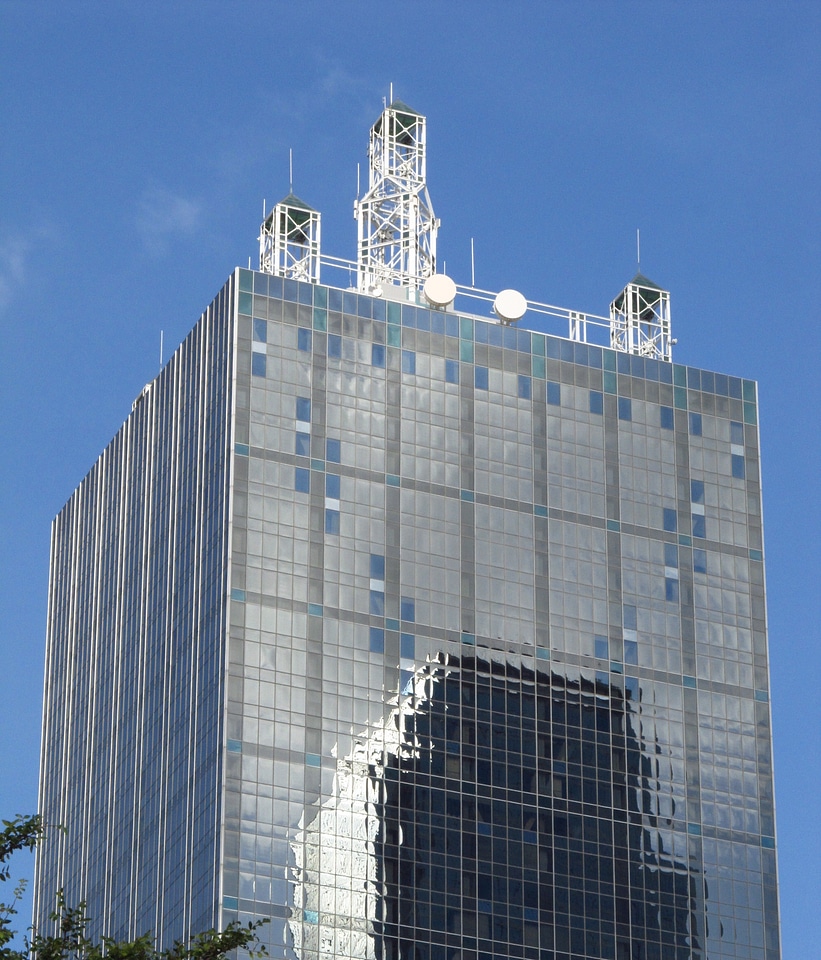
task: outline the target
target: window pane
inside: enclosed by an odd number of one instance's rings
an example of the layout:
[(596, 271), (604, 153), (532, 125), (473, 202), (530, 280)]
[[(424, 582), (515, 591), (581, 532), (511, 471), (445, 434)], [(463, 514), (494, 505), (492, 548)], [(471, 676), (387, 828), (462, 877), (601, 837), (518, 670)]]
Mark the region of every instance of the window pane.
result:
[(310, 470), (303, 468), (295, 468), (295, 489), (297, 492), (308, 493), (310, 492)]
[(330, 462), (337, 463), (341, 463), (341, 445), (339, 440), (330, 438), (326, 440), (326, 460)]

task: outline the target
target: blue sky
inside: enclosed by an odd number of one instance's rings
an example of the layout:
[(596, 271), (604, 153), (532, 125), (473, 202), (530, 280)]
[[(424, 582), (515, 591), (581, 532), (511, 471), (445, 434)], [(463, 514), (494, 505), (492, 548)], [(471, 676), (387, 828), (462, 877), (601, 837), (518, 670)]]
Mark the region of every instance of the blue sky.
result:
[[(168, 351), (180, 341), (236, 265), (255, 260), (263, 197), (270, 204), (288, 193), (288, 149), (294, 152), (294, 191), (322, 212), (324, 251), (354, 257), (356, 164), (364, 164), (368, 130), (393, 82), (395, 94), (428, 117), (429, 189), (441, 227), (438, 252), (457, 282), (470, 282), (470, 239), (475, 238), (476, 284), (487, 289), (517, 288), (533, 299), (600, 314), (635, 271), (635, 230), (641, 227), (643, 272), (671, 292), (676, 361), (759, 380), (784, 957), (817, 957), (821, 933), (821, 830), (814, 802), (821, 794), (821, 637), (818, 480), (821, 464), (817, 402), (821, 245), (821, 5), (802, 2), (586, 2), (298, 2), (100, 3), (0, 0), (0, 327), (2, 334), (0, 503), (3, 694), (0, 700), (0, 816), (35, 810), (50, 522), (130, 410), (132, 400), (157, 370), (161, 330)], [(21, 859), (14, 873), (31, 875), (31, 865)]]

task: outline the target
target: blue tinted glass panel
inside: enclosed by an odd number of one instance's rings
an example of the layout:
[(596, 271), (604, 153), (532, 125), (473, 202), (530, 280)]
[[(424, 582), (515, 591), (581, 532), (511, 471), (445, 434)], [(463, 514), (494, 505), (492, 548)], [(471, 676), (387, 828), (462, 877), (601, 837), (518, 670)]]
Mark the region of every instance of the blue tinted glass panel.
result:
[(267, 361), (266, 354), (254, 352), (252, 355), (252, 375), (260, 377), (265, 377), (266, 373), (266, 359)]
[(632, 630), (637, 630), (637, 610), (636, 605), (624, 604), (623, 609), (623, 625), (625, 629)]
[(691, 412), (689, 415), (689, 430), (691, 435), (696, 436), (702, 436), (702, 418), (701, 414)]
[(702, 515), (694, 514), (692, 518), (692, 536), (699, 538), (706, 538), (706, 518)]
[(668, 602), (677, 602), (679, 599), (679, 582), (676, 578), (665, 578), (665, 597)]
[(745, 461), (744, 456), (735, 454), (731, 456), (732, 462), (732, 477), (739, 479), (745, 479)]
[(296, 419), (303, 422), (310, 422), (311, 416), (311, 402), (309, 398), (303, 397), (296, 397)]
[(693, 564), (694, 572), (703, 573), (707, 573), (707, 554), (705, 550), (701, 549), (693, 549)]
[(340, 476), (328, 473), (326, 476), (326, 497), (339, 500), (340, 496)]
[(674, 417), (673, 410), (671, 407), (663, 406), (660, 409), (660, 426), (664, 429), (674, 429)]
[(300, 456), (310, 456), (310, 434), (301, 432), (297, 432), (295, 436), (295, 453)]
[(326, 460), (330, 462), (337, 463), (341, 463), (341, 445), (340, 440), (329, 438), (326, 441)]
[(312, 333), (310, 329), (300, 328), (298, 331), (298, 350), (310, 352), (312, 344)]
[(704, 482), (701, 480), (691, 480), (691, 500), (693, 503), (704, 504), (704, 491), (705, 493)]
[(402, 350), (402, 372), (408, 374), (415, 374), (416, 370), (416, 355), (414, 351), (408, 350)]
[(378, 367), (385, 367), (385, 346), (380, 344), (372, 344), (372, 365)]
[(401, 597), (400, 606), (400, 616), (403, 621), (414, 622), (415, 620), (415, 601), (411, 598), (405, 597)]
[(310, 470), (303, 468), (295, 468), (295, 489), (297, 492), (308, 493), (310, 492)]
[(258, 342), (267, 342), (267, 321), (263, 319), (254, 318), (253, 323), (253, 339)]
[(370, 590), (370, 602), (369, 611), (371, 615), (378, 616), (384, 616), (384, 592), (380, 591)]
[(603, 393), (596, 391), (590, 391), (589, 409), (591, 413), (601, 415), (603, 412)]
[(618, 397), (618, 419), (626, 421), (632, 421), (632, 406), (631, 399), (626, 397)]
[(595, 636), (595, 657), (601, 659), (609, 659), (609, 645), (608, 638), (603, 636)]
[[(557, 406), (561, 405), (561, 387), (560, 383), (554, 382), (547, 382), (546, 387), (547, 404)], [(592, 393), (591, 395), (591, 410), (592, 408)]]
[(402, 633), (400, 639), (400, 654), (402, 658), (411, 659), (415, 657), (415, 639), (414, 635), (406, 633)]
[(335, 535), (339, 535), (340, 529), (340, 514), (338, 510), (326, 509), (325, 514), (325, 530), (326, 534)]
[(329, 334), (327, 340), (327, 353), (329, 358), (341, 358), (342, 338), (338, 335)]
[(370, 554), (370, 579), (384, 580), (385, 576), (385, 559), (384, 555)]
[(624, 662), (627, 664), (637, 665), (638, 661), (638, 645), (637, 641), (631, 640), (624, 640)]
[(744, 425), (740, 422), (731, 421), (730, 426), (730, 435), (731, 443), (740, 445), (744, 443)]
[(369, 640), (371, 652), (380, 653), (384, 653), (384, 630), (380, 628), (371, 627)]
[(459, 377), (459, 365), (457, 360), (445, 360), (445, 374), (446, 382), (455, 384), (458, 383)]
[(531, 378), (527, 376), (519, 375), (518, 380), (518, 394), (519, 398), (528, 400), (531, 399)]
[(475, 369), (475, 388), (487, 390), (488, 388), (488, 368), (483, 366), (477, 366)]
[(670, 532), (677, 532), (677, 514), (675, 509), (671, 508), (663, 508), (663, 530)]
[(678, 567), (678, 549), (676, 544), (668, 543), (664, 543), (664, 558), (665, 566), (674, 567)]

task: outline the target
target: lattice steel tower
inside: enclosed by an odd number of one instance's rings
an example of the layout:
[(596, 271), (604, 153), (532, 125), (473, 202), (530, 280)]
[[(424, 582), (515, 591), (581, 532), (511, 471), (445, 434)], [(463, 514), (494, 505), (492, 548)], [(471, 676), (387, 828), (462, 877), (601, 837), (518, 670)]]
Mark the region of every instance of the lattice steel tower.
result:
[(631, 281), (610, 305), (611, 347), (620, 351), (670, 362), (672, 345), (670, 321), (670, 294), (638, 272)]
[(437, 230), (440, 222), (434, 216), (426, 184), (426, 119), (401, 101), (395, 100), (386, 107), (370, 131), (369, 154), (369, 186), (364, 198), (355, 202), (355, 217), (358, 223), (358, 285), (360, 290), (367, 291), (385, 283), (401, 285), (418, 290), (426, 278), (435, 272)]
[(292, 193), (276, 204), (261, 225), (260, 241), (260, 271), (293, 279), (318, 283), (320, 276), (320, 213), (299, 199)]

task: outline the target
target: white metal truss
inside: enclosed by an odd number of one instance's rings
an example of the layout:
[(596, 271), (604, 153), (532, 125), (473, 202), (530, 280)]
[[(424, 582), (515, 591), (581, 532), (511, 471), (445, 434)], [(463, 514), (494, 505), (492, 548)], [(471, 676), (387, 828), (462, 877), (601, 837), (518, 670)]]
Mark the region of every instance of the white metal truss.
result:
[(355, 203), (355, 217), (358, 223), (358, 284), (360, 290), (366, 291), (385, 283), (420, 289), (425, 279), (435, 273), (438, 220), (434, 216), (426, 184), (426, 119), (401, 101), (395, 99), (383, 112), (370, 131), (369, 154), (369, 187), (364, 197)]
[(632, 280), (610, 305), (610, 346), (616, 350), (670, 362), (672, 346), (670, 319), (670, 294), (639, 273)]
[(320, 278), (320, 214), (290, 192), (287, 197), (275, 205), (263, 222), (259, 239), (260, 245), (260, 271), (293, 279), (318, 283)]

